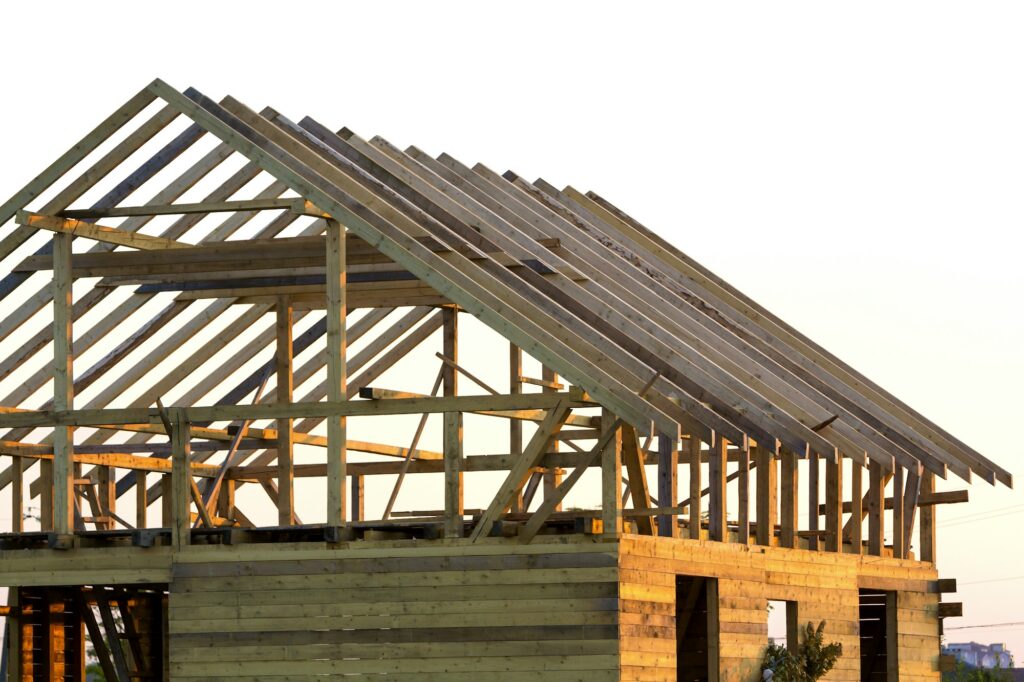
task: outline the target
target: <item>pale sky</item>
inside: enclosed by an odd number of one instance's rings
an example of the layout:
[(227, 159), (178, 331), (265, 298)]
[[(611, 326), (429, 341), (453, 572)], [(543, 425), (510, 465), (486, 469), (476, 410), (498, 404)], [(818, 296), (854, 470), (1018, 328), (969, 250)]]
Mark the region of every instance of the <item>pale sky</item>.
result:
[[(599, 192), (911, 405), (1024, 480), (1023, 449), (1014, 435), (1024, 403), (1021, 240), (1024, 169), (1024, 8), (1015, 3), (902, 3), (738, 2), (709, 4), (564, 2), (474, 3), (215, 3), (171, 2), (158, 11), (140, 3), (5, 3), (0, 14), (6, 33), (0, 44), (0, 80), (7, 104), (0, 116), (0, 193), (5, 199), (155, 76), (180, 89), (193, 85), (217, 100), (228, 92), (256, 109), (269, 104), (294, 120), (308, 114), (333, 127), (347, 126), (366, 138), (380, 134), (401, 147), (409, 145), (564, 185)], [(1024, 626), (956, 631), (952, 627), (1024, 621), (1024, 552), (1016, 531), (1024, 516), (1023, 494), (979, 482), (971, 487), (972, 504), (939, 508), (939, 566), (943, 576), (959, 578), (966, 617), (946, 621), (950, 640), (1005, 641), (1024, 660)], [(942, 489), (964, 487), (952, 476)]]

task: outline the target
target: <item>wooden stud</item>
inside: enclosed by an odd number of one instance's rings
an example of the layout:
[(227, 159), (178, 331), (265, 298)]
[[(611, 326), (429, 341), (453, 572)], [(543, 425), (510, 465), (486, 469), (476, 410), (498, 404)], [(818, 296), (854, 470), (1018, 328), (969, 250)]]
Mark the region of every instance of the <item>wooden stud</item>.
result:
[(19, 462), (16, 458), (12, 463), (10, 470), (12, 483), (11, 500), (11, 532), (16, 533), (24, 532), (24, 493), (23, 489), (24, 481), (24, 470)]
[(701, 445), (700, 439), (691, 432), (688, 439), (689, 473), (689, 501), (688, 520), (689, 538), (694, 539), (700, 539), (702, 524), (701, 518), (702, 498), (702, 478)]
[(863, 553), (863, 475), (864, 467), (856, 461), (851, 460), (851, 499), (850, 518), (848, 522), (850, 529), (849, 540), (852, 552), (857, 555)]
[(136, 480), (135, 484), (136, 496), (136, 529), (145, 529), (148, 525), (147, 515), (149, 502), (147, 492), (147, 476), (145, 471), (137, 471), (135, 474)]
[[(444, 537), (454, 538), (463, 536), (464, 527), (464, 495), (462, 465), (463, 452), (462, 441), (463, 435), (462, 414), (458, 412), (446, 412), (444, 416), (443, 443), (444, 465), (445, 515)], [(444, 364), (442, 372), (443, 396), (453, 397), (458, 394), (458, 375), (456, 368), (458, 361), (458, 309), (446, 306), (443, 310), (443, 355), (455, 364)]]
[[(621, 427), (615, 433), (603, 450), (601, 458), (601, 490), (602, 508), (601, 512), (603, 535), (612, 538), (620, 536), (623, 530), (622, 503), (621, 495), (622, 487), (622, 458), (623, 436)], [(602, 409), (602, 423), (612, 423), (616, 418), (608, 409)]]
[[(746, 442), (739, 445), (737, 456), (737, 505), (737, 542), (745, 545), (750, 543), (750, 490), (751, 446)], [(757, 483), (756, 494), (760, 496), (760, 467), (757, 471)], [(761, 518), (759, 513), (758, 520), (758, 537), (760, 537)], [(760, 459), (760, 447), (754, 451), (755, 458)], [(758, 498), (758, 510), (760, 510), (760, 498)]]
[[(659, 502), (663, 506), (678, 499), (678, 490), (679, 440), (678, 433), (673, 436), (659, 433), (658, 440), (658, 489), (657, 493)], [(657, 517), (658, 529), (658, 535), (664, 537), (679, 537), (679, 526), (675, 515), (664, 515)]]
[(892, 539), (893, 557), (901, 558), (905, 555), (904, 520), (904, 486), (906, 478), (906, 471), (901, 467), (897, 466), (893, 473), (892, 490), (893, 488), (892, 499), (891, 526), (890, 530)]
[(358, 522), (365, 520), (365, 476), (361, 475), (351, 475), (351, 490), (350, 494), (351, 514), (351, 521)]
[(184, 549), (191, 543), (191, 520), (190, 515), (191, 487), (192, 483), (190, 467), (191, 447), (191, 426), (187, 411), (183, 408), (174, 408), (169, 411), (171, 426), (172, 459), (171, 490), (171, 500), (170, 504), (171, 518), (172, 545), (177, 552)]
[(868, 535), (868, 554), (881, 557), (884, 544), (884, 487), (883, 472), (880, 464), (873, 462), (869, 464), (869, 487), (867, 497)]
[[(919, 539), (920, 545), (920, 561), (936, 563), (936, 506), (921, 506), (920, 515)], [(933, 494), (935, 490), (935, 479), (934, 474), (926, 470), (922, 476), (921, 487), (922, 496)]]
[(780, 544), (784, 547), (797, 548), (797, 538), (799, 511), (799, 459), (797, 454), (789, 450), (783, 449), (781, 457), (782, 463), (782, 468), (780, 494), (780, 505), (781, 509), (780, 520)]
[(843, 543), (842, 533), (843, 511), (843, 465), (842, 458), (836, 462), (826, 459), (826, 543), (825, 550), (835, 552), (841, 552)]
[[(327, 220), (327, 329), (328, 401), (337, 402), (346, 401), (346, 250), (345, 230), (337, 221)], [(328, 416), (327, 420), (328, 446), (327, 457), (328, 467), (327, 526), (341, 526), (345, 519), (346, 493), (345, 486), (347, 455), (346, 418), (339, 416)]]
[(759, 545), (770, 546), (774, 538), (777, 512), (778, 470), (777, 459), (771, 449), (758, 447), (757, 455), (757, 541)]
[[(280, 296), (276, 306), (276, 347), (275, 360), (277, 383), (275, 396), (278, 404), (285, 405), (293, 401), (293, 308), (288, 297)], [(278, 526), (291, 526), (294, 521), (294, 489), (293, 426), (291, 419), (279, 419), (277, 423), (278, 500)]]
[[(513, 343), (509, 343), (509, 394), (517, 395), (522, 393), (523, 357), (522, 350)], [(522, 422), (514, 419), (509, 421), (509, 452), (514, 457), (522, 454), (523, 441)], [(521, 512), (525, 511), (522, 493), (517, 493), (510, 508), (514, 512)]]
[[(634, 509), (643, 512), (652, 508), (650, 498), (643, 452), (636, 431), (632, 426), (626, 425), (622, 431), (622, 461), (625, 465), (629, 483), (629, 489), (633, 502)], [(641, 516), (635, 519), (638, 533), (644, 535), (655, 535), (654, 518), (650, 516)]]
[(908, 558), (912, 544), (913, 530), (916, 519), (922, 480), (922, 465), (918, 466), (912, 469), (908, 470), (903, 498), (902, 532), (903, 544), (902, 558)]
[(115, 519), (117, 498), (116, 491), (116, 475), (114, 470), (108, 466), (99, 466), (96, 473), (97, 479), (98, 501), (101, 515), (110, 519), (102, 524), (105, 529), (112, 530), (116, 527)]
[[(812, 451), (808, 456), (808, 530), (813, 532), (820, 530), (820, 511), (819, 507), (820, 493), (820, 459), (817, 453)], [(820, 541), (816, 533), (808, 536), (808, 550), (818, 550)]]
[[(53, 275), (54, 357), (54, 409), (58, 411), (73, 410), (72, 325), (72, 279), (71, 275), (72, 237), (68, 234), (55, 234), (53, 238), (53, 253), (54, 271)], [(54, 429), (53, 500), (53, 530), (58, 534), (70, 534), (74, 526), (74, 516), (72, 466), (73, 432), (71, 428), (59, 426)]]
[[(552, 495), (562, 480), (562, 473), (559, 468), (545, 470), (542, 475), (543, 477), (543, 490), (545, 499)], [(558, 374), (552, 369), (546, 365), (542, 367), (542, 377), (541, 384), (547, 384), (542, 387), (542, 392), (547, 393), (559, 392), (554, 386), (559, 382)], [(560, 447), (559, 443), (556, 438), (551, 445), (551, 452), (558, 452)], [(557, 505), (555, 511), (561, 511), (560, 505)]]
[(727, 455), (728, 441), (724, 438), (719, 437), (709, 451), (709, 467), (708, 472), (710, 492), (709, 499), (709, 539), (717, 541), (727, 541)]

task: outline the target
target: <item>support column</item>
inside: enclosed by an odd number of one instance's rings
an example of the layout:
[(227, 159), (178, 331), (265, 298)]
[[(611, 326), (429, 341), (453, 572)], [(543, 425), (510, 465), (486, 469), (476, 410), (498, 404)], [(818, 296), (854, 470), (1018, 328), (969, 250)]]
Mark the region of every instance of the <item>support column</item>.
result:
[[(72, 235), (68, 233), (58, 233), (53, 236), (53, 279), (54, 395), (53, 406), (56, 413), (73, 409), (72, 326)], [(58, 534), (68, 534), (74, 531), (73, 475), (72, 468), (73, 430), (65, 425), (54, 428), (53, 441), (54, 450), (53, 469), (53, 531)]]
[[(751, 447), (745, 442), (740, 445), (737, 454), (737, 504), (738, 508), (737, 519), (737, 542), (741, 544), (749, 544), (750, 538), (750, 485)], [(760, 458), (760, 448), (755, 448), (755, 455)], [(760, 488), (756, 487), (755, 493), (760, 494)], [(758, 471), (758, 487), (760, 479), (760, 471)], [(760, 516), (758, 516), (758, 523), (760, 528)]]
[(689, 537), (693, 539), (700, 539), (701, 535), (702, 482), (701, 442), (697, 434), (691, 433), (688, 440), (689, 466), (689, 486), (690, 490), (689, 507)]
[(851, 514), (849, 522), (850, 526), (850, 541), (853, 554), (863, 554), (863, 472), (864, 468), (859, 462), (851, 460)]
[(757, 544), (764, 546), (770, 546), (774, 535), (777, 513), (778, 468), (777, 459), (774, 452), (768, 447), (757, 447), (757, 473), (756, 477), (757, 487)]
[(891, 516), (891, 526), (893, 553), (894, 558), (902, 558), (905, 552), (904, 531), (904, 497), (905, 469), (897, 464), (894, 469), (893, 482), (893, 492), (892, 496), (893, 504)]
[[(658, 490), (657, 494), (658, 506), (665, 507), (675, 506), (678, 496), (678, 448), (679, 438), (677, 433), (675, 437), (664, 434), (658, 434)], [(679, 537), (679, 525), (674, 514), (658, 516), (658, 535), (664, 537)]]
[(172, 458), (171, 489), (171, 519), (172, 547), (179, 552), (190, 544), (191, 536), (191, 524), (190, 509), (191, 495), (190, 446), (191, 426), (185, 408), (174, 408), (170, 411)]
[[(522, 393), (522, 350), (514, 344), (509, 345), (509, 394), (517, 395)], [(523, 443), (522, 422), (517, 419), (509, 419), (509, 452), (513, 460), (522, 454)], [(510, 509), (513, 513), (526, 511), (524, 507), (522, 490), (518, 490), (514, 497)]]
[(781, 455), (782, 463), (781, 490), (780, 544), (784, 547), (793, 548), (798, 547), (799, 489), (799, 460), (797, 454), (789, 450), (783, 450)]
[[(602, 485), (602, 516), (603, 534), (607, 537), (616, 537), (621, 535), (623, 527), (622, 520), (622, 433), (621, 427), (616, 430), (614, 435), (603, 451), (601, 457)], [(601, 423), (605, 428), (615, 422), (615, 416), (606, 409), (602, 409)]]
[(868, 510), (868, 553), (875, 556), (881, 556), (884, 543), (883, 531), (884, 505), (884, 483), (881, 465), (872, 460), (869, 464), (869, 485), (867, 506)]
[(12, 458), (12, 462), (10, 467), (12, 487), (11, 508), (11, 515), (12, 519), (11, 530), (12, 533), (21, 533), (24, 529), (24, 472), (22, 466), (21, 458)]
[(351, 521), (356, 522), (365, 520), (365, 505), (364, 475), (353, 475), (351, 478), (351, 498), (350, 502), (351, 506)]
[[(556, 467), (545, 470), (543, 474), (543, 485), (544, 499), (548, 499), (555, 496), (555, 491), (562, 480), (562, 470)], [(542, 366), (542, 381), (546, 382), (551, 385), (542, 387), (542, 392), (547, 393), (553, 393), (558, 391), (553, 385), (558, 383), (558, 374), (553, 370), (546, 366)], [(561, 449), (558, 439), (553, 439), (549, 448), (549, 452), (557, 452)], [(555, 506), (554, 511), (559, 512), (562, 508), (560, 502)]]
[(719, 435), (709, 453), (709, 538), (715, 541), (726, 541), (728, 533), (727, 528), (727, 455), (728, 441)]
[[(346, 366), (346, 251), (345, 230), (336, 220), (327, 220), (326, 282), (327, 369), (327, 396), (329, 402), (340, 402), (347, 399), (346, 390), (347, 379)], [(327, 526), (340, 526), (345, 522), (347, 458), (347, 443), (346, 418), (332, 415), (326, 419), (328, 444), (327, 451)]]
[[(811, 451), (808, 455), (808, 531), (816, 531), (820, 530), (820, 459), (817, 453)], [(808, 538), (808, 549), (816, 551), (821, 543), (818, 534), (810, 534)]]
[(136, 529), (143, 529), (147, 527), (148, 498), (147, 493), (147, 475), (145, 471), (135, 470), (136, 480), (135, 486), (136, 494)]
[[(935, 563), (937, 559), (936, 550), (936, 505), (928, 505), (920, 508), (920, 561)], [(930, 495), (935, 492), (935, 475), (930, 471), (924, 470), (921, 483), (921, 493)]]
[(113, 516), (116, 512), (116, 503), (117, 499), (116, 488), (116, 480), (113, 468), (104, 466), (97, 467), (98, 471), (97, 477), (98, 499), (101, 513), (109, 519), (104, 523), (104, 527), (111, 530), (115, 528), (116, 524)]
[[(458, 412), (444, 413), (443, 451), (444, 465), (445, 514), (444, 529), (445, 537), (462, 537), (464, 527), (464, 498), (462, 464), (463, 447), (462, 440), (462, 414)], [(446, 306), (443, 310), (443, 354), (454, 362), (458, 364), (458, 309)], [(458, 373), (453, 365), (445, 363), (442, 370), (443, 395), (449, 397), (457, 395), (458, 381)]]
[(842, 534), (843, 504), (843, 460), (842, 456), (836, 456), (835, 460), (829, 459), (826, 464), (826, 551), (841, 552), (843, 541)]
[[(293, 310), (291, 300), (282, 296), (277, 299), (276, 312), (276, 348), (275, 361), (277, 382), (276, 393), (276, 402), (280, 405), (291, 404), (293, 397)], [(278, 419), (276, 423), (277, 433), (278, 495), (278, 526), (289, 526), (293, 524), (294, 516), (294, 472), (293, 449), (293, 423), (291, 419)]]

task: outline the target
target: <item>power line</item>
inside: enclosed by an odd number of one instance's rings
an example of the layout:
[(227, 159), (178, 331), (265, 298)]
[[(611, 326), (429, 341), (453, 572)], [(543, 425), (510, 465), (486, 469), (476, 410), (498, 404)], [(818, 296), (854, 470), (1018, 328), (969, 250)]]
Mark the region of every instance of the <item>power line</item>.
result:
[(982, 511), (946, 520), (939, 523), (939, 527), (951, 527), (988, 520), (999, 517), (1009, 515), (1024, 513), (1024, 505), (1014, 505), (1010, 506), (991, 510)]
[(1024, 626), (1024, 621), (1017, 621), (1013, 622), (987, 624), (950, 627), (943, 628), (946, 630), (958, 630), (973, 629), (988, 628), (1007, 627)]
[(1024, 575), (1019, 576), (1015, 576), (989, 579), (966, 582), (958, 582), (958, 585), (963, 586), (970, 585), (994, 583), (1019, 580), (1024, 579)]

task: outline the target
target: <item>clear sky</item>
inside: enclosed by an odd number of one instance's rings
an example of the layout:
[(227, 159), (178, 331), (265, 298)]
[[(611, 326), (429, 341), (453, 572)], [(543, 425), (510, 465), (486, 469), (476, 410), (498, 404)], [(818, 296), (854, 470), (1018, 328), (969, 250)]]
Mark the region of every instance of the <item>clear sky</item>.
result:
[[(229, 92), (254, 107), (271, 104), (293, 119), (309, 113), (325, 123), (459, 158), (601, 193), (913, 406), (1022, 478), (1024, 450), (1016, 433), (1024, 403), (1022, 223), (1024, 174), (1024, 6), (1008, 2), (835, 3), (803, 2), (657, 3), (543, 2), (491, 3), (223, 3), (178, 1), (160, 6), (132, 3), (4, 3), (0, 15), (7, 30), (0, 44), (0, 84), (6, 105), (0, 114), (0, 195), (12, 193), (143, 85), (158, 76), (180, 89), (193, 84), (216, 99)], [(1017, 528), (1024, 519), (1024, 495), (980, 482), (971, 487), (972, 504), (939, 509), (940, 570), (960, 581), (965, 615), (947, 627), (1024, 621), (1024, 553)], [(1000, 629), (946, 630), (952, 640), (1006, 641), (1024, 660), (1024, 625)], [(945, 489), (963, 487), (952, 477)]]

